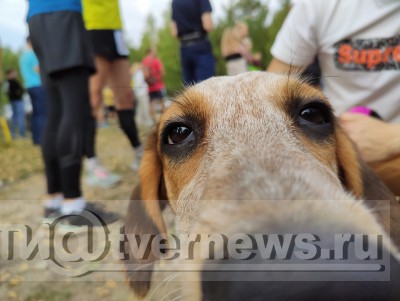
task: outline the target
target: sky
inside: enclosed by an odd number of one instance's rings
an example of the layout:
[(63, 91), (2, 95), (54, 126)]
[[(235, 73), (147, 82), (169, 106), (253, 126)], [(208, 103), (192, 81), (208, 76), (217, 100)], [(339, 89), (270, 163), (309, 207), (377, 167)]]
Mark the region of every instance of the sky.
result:
[[(128, 43), (134, 46), (139, 46), (144, 29), (147, 16), (151, 13), (156, 17), (157, 24), (161, 26), (163, 13), (170, 7), (171, 0), (120, 0), (120, 5), (125, 35)], [(10, 47), (14, 50), (18, 50), (24, 47), (26, 37), (28, 32), (26, 22), (27, 6), (28, 0), (0, 0), (0, 41), (2, 46)], [(216, 21), (223, 15), (224, 7), (233, 0), (210, 0), (213, 8), (213, 17)], [(275, 8), (271, 6), (271, 11)]]

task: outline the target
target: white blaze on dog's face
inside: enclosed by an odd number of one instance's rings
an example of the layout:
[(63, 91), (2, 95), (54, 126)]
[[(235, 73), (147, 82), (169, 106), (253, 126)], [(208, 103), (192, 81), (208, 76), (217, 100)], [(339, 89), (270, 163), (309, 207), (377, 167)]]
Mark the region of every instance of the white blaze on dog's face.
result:
[(188, 89), (176, 100), (161, 118), (158, 132), (163, 174), (169, 201), (183, 219), (184, 229), (196, 213), (199, 204), (198, 200), (219, 200), (290, 199), (345, 199), (350, 197), (345, 193), (339, 178), (335, 140), (335, 122), (330, 105), (322, 93), (295, 79), (268, 73), (254, 72), (235, 77), (223, 77), (211, 79)]

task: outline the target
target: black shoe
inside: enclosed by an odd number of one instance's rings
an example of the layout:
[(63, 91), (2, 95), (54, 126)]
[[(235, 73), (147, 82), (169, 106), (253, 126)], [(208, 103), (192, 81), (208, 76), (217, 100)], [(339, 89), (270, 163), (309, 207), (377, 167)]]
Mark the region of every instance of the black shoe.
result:
[(78, 213), (74, 213), (63, 215), (62, 223), (65, 225), (76, 226), (104, 226), (115, 222), (122, 217), (116, 212), (106, 211), (102, 205), (87, 202), (85, 207), (82, 211)]

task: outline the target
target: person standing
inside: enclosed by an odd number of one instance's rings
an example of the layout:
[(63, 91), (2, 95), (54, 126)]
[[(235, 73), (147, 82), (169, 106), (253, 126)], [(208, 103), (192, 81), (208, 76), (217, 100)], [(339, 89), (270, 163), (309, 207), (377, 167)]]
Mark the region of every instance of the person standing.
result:
[(199, 82), (209, 78), (215, 75), (215, 61), (213, 56), (211, 44), (208, 38), (208, 33), (213, 30), (213, 24), (211, 16), (212, 8), (209, 0), (172, 0), (172, 16), (171, 31), (173, 36), (178, 38), (180, 42), (180, 46), (181, 66), (184, 83), (186, 85)]
[(142, 64), (144, 71), (144, 77), (148, 85), (148, 90), (150, 102), (150, 113), (154, 123), (157, 123), (156, 105), (155, 102), (160, 100), (161, 108), (162, 113), (164, 109), (164, 95), (165, 85), (163, 81), (163, 77), (165, 73), (163, 65), (161, 61), (157, 56), (156, 49), (152, 48), (147, 51), (147, 56), (143, 59)]
[(33, 144), (40, 145), (46, 120), (46, 97), (45, 92), (41, 84), (39, 65), (38, 60), (32, 48), (30, 37), (27, 37), (26, 42), (26, 48), (19, 59), (19, 65), (22, 77), (23, 77), (25, 88), (26, 88), (31, 100), (32, 106), (31, 127)]
[(24, 90), (18, 80), (18, 76), (17, 71), (13, 69), (9, 69), (6, 73), (7, 78), (5, 87), (9, 100), (11, 104), (12, 110), (11, 129), (12, 137), (15, 138), (19, 135), (22, 137), (26, 137), (25, 113), (23, 97)]
[[(116, 111), (120, 126), (124, 132), (134, 150), (135, 157), (132, 165), (136, 168), (139, 164), (142, 156), (143, 150), (138, 134), (134, 118), (134, 98), (130, 83), (130, 64), (128, 58), (129, 50), (124, 40), (118, 0), (82, 0), (83, 12), (86, 29), (88, 30), (95, 57), (95, 64), (97, 71), (90, 79), (90, 96), (93, 116), (97, 116), (99, 111), (102, 107), (102, 92), (108, 81), (114, 94)], [(89, 135), (86, 147), (87, 165), (87, 183), (95, 186), (106, 187), (111, 186), (119, 182), (120, 177), (110, 172), (99, 164), (95, 150), (95, 139), (96, 121), (92, 117), (88, 135)]]
[(227, 75), (231, 76), (239, 74), (248, 71), (248, 63), (253, 61), (253, 57), (250, 51), (245, 44), (245, 40), (249, 39), (248, 34), (248, 28), (247, 24), (242, 22), (237, 22), (233, 27), (229, 27), (224, 30), (221, 41), (221, 53), (226, 63)]
[(45, 217), (50, 217), (54, 214), (60, 214), (64, 216), (63, 222), (73, 225), (87, 225), (88, 221), (84, 216), (85, 210), (93, 213), (106, 224), (117, 220), (119, 216), (112, 212), (107, 212), (93, 203), (86, 202), (82, 194), (80, 183), (80, 178), (87, 122), (91, 111), (89, 99), (89, 76), (95, 72), (92, 52), (81, 14), (82, 9), (80, 0), (60, 0), (54, 1), (30, 0), (27, 19), (33, 48), (39, 60), (40, 69), (48, 100), (48, 117), (42, 140), (42, 152), (44, 160), (47, 183), (48, 196), (45, 206)]

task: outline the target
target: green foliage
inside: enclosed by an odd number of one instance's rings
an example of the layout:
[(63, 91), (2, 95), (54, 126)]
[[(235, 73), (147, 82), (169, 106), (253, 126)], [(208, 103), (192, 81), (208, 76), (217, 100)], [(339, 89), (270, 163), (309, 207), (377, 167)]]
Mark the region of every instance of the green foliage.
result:
[[(1, 116), (3, 112), (3, 108), (4, 104), (8, 103), (8, 98), (5, 94), (2, 88), (4, 80), (5, 80), (6, 76), (6, 72), (7, 70), (12, 69), (19, 70), (19, 64), (18, 62), (21, 52), (14, 52), (9, 48), (1, 48), (0, 46), (0, 114)], [(19, 79), (21, 83), (21, 77), (19, 73)]]
[(72, 294), (70, 291), (66, 290), (59, 290), (51, 289), (43, 287), (40, 287), (40, 289), (32, 294), (25, 298), (25, 301), (40, 301), (44, 300), (49, 301), (64, 301), (70, 300)]
[(14, 52), (9, 48), (3, 48), (2, 51), (2, 61), (3, 67), (2, 65), (3, 76), (7, 70), (10, 69), (14, 69), (19, 70), (19, 65), (18, 60), (19, 62), (19, 57), (21, 54), (21, 52), (20, 51), (16, 53)]
[(158, 31), (157, 46), (158, 55), (163, 63), (165, 70), (165, 83), (169, 94), (172, 95), (181, 90), (183, 86), (183, 81), (181, 75), (180, 63), (179, 44), (177, 39), (172, 36), (170, 28), (170, 16), (171, 12), (167, 11), (164, 16), (164, 26)]
[(168, 93), (172, 95), (174, 94), (182, 88), (182, 84), (180, 66), (179, 43), (172, 35), (170, 31), (170, 18), (171, 12), (167, 10), (164, 14), (164, 23), (161, 28), (157, 28), (154, 17), (150, 14), (146, 21), (146, 30), (143, 35), (140, 47), (130, 49), (130, 58), (131, 62), (140, 62), (145, 57), (147, 49), (154, 47), (157, 49), (158, 55), (163, 63), (165, 69), (166, 75), (164, 79)]

